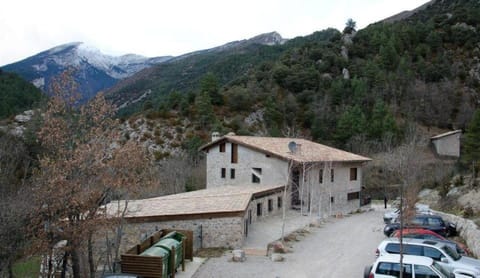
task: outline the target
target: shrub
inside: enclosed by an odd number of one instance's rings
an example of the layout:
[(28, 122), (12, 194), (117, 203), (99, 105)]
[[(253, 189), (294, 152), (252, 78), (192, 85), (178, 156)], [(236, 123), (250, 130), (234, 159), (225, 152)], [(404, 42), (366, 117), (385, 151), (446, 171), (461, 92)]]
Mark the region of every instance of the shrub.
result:
[(163, 160), (161, 159), (167, 158), (171, 155), (170, 154), (169, 152), (155, 151), (153, 154), (156, 161)]

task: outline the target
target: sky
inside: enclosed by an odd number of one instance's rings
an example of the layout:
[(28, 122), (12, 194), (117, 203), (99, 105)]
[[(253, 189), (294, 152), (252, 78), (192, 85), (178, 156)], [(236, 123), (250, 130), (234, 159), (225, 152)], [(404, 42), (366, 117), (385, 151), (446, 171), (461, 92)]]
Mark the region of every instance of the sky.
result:
[(342, 31), (347, 20), (351, 17), (357, 24), (357, 29), (361, 29), (370, 24), (405, 10), (411, 10), (429, 1), (426, 0), (234, 0), (78, 0), (16, 0), (3, 2), (0, 11), (0, 66), (21, 60), (53, 47), (70, 42), (83, 42), (98, 49), (105, 54), (118, 55), (132, 53), (150, 57), (171, 55), (175, 56), (198, 50), (210, 48), (233, 41), (247, 39), (263, 33), (276, 31), (286, 38), (306, 35), (331, 27)]

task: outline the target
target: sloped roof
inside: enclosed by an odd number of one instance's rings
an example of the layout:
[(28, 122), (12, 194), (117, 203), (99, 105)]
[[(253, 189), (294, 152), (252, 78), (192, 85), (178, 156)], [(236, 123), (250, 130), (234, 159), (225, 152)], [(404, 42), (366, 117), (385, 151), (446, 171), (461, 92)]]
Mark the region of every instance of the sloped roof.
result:
[[(296, 161), (297, 162), (328, 162), (332, 161), (341, 162), (358, 162), (371, 161), (370, 158), (358, 155), (338, 149), (310, 141), (305, 139), (293, 138), (265, 137), (227, 135), (217, 140), (203, 146), (199, 149), (206, 151), (220, 143), (226, 141), (238, 144), (267, 154), (274, 155), (283, 159)], [(297, 150), (294, 154), (288, 147), (291, 142), (295, 142), (297, 146)]]
[[(252, 197), (261, 194), (284, 189), (282, 185), (269, 186), (261, 185), (248, 185), (244, 186), (225, 186), (194, 191), (146, 199), (128, 201), (128, 210), (124, 218), (175, 217), (173, 216), (203, 215), (217, 213), (221, 213), (242, 212), (246, 210)], [(124, 202), (120, 202), (120, 209), (118, 206), (119, 202), (114, 201), (107, 205), (107, 214), (113, 216), (117, 214), (116, 212), (123, 209)]]
[(431, 140), (435, 140), (438, 139), (452, 135), (459, 133), (462, 133), (462, 130), (453, 130), (455, 131), (451, 131), (437, 135), (430, 138)]

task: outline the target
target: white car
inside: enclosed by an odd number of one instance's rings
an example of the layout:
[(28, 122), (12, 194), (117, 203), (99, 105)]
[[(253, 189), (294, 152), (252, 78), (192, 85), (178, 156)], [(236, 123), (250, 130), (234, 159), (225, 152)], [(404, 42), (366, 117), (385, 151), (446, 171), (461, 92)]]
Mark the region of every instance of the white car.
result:
[[(480, 260), (465, 256), (460, 255), (448, 245), (442, 242), (430, 240), (408, 238), (403, 240), (403, 254), (408, 255), (424, 256), (432, 259), (449, 271), (459, 274), (462, 273), (467, 276), (456, 276), (459, 277), (469, 277), (480, 278)], [(380, 244), (376, 251), (378, 257), (390, 254), (400, 254), (400, 242), (398, 238), (388, 238), (380, 243)]]
[[(436, 262), (432, 259), (427, 257), (408, 255), (403, 255), (403, 273), (405, 278), (423, 278), (427, 277), (432, 278), (458, 278), (462, 276), (455, 276), (455, 274), (450, 272)], [(367, 267), (363, 277), (367, 278), (385, 278), (400, 277), (400, 255), (396, 254), (388, 254), (378, 258), (371, 267)]]

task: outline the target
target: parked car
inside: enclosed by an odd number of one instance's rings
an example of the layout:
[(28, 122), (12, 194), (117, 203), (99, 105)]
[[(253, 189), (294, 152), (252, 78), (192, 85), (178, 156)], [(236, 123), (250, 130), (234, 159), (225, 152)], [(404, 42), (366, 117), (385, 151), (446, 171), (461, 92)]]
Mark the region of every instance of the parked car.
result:
[(144, 276), (135, 275), (137, 274), (120, 273), (107, 273), (102, 276), (102, 278), (141, 278)]
[[(396, 209), (385, 212), (383, 218), (385, 224), (389, 224), (397, 221), (399, 217), (400, 213), (400, 209), (398, 208), (396, 208)], [(428, 205), (418, 204), (415, 205), (415, 206), (417, 214), (433, 214), (431, 210)]]
[[(451, 272), (450, 272), (431, 258), (411, 255), (403, 255), (403, 269), (404, 277), (415, 278), (435, 277), (440, 278), (450, 278), (457, 277)], [(370, 266), (366, 267), (364, 274), (364, 278), (383, 278), (400, 277), (400, 255), (396, 254), (389, 254), (380, 257)]]
[[(456, 234), (456, 225), (452, 223), (446, 222), (438, 215), (426, 214), (418, 214), (410, 221), (405, 223), (404, 228), (421, 228), (429, 230), (443, 236), (452, 236)], [(388, 224), (384, 227), (384, 234), (389, 237), (394, 231), (400, 229), (400, 222), (396, 222)]]
[[(403, 238), (412, 238), (432, 240), (437, 240), (451, 245), (451, 247), (455, 249), (459, 254), (464, 255), (470, 256), (471, 252), (465, 244), (451, 240), (448, 240), (444, 237), (432, 231), (426, 229), (416, 228), (404, 228), (403, 231)], [(400, 238), (400, 230), (397, 230), (392, 233), (390, 237), (395, 237)]]
[(398, 208), (396, 208), (396, 209), (385, 212), (383, 218), (385, 224), (389, 224), (395, 222), (398, 218), (400, 213), (400, 209)]
[[(432, 259), (449, 271), (457, 273), (463, 272), (464, 273), (468, 273), (469, 277), (480, 278), (480, 260), (458, 254), (454, 249), (444, 243), (436, 241), (428, 240), (406, 238), (403, 242), (403, 254), (408, 255), (424, 256)], [(390, 238), (381, 242), (376, 251), (377, 258), (378, 257), (388, 254), (400, 254), (400, 242), (398, 238)]]

